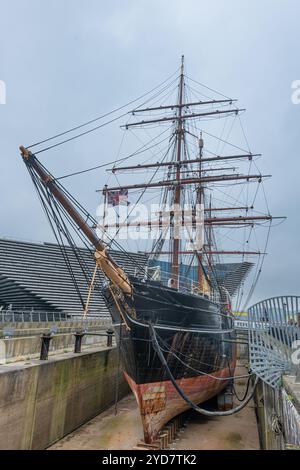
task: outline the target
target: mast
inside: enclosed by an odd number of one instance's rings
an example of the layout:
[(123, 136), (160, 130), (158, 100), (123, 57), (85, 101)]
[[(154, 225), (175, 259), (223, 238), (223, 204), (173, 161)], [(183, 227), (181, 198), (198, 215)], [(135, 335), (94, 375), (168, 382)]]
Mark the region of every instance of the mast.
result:
[[(181, 61), (181, 71), (179, 87), (178, 112), (177, 131), (176, 129), (177, 139), (177, 161), (178, 165), (176, 171), (176, 180), (177, 184), (175, 188), (174, 201), (174, 206), (177, 210), (180, 205), (181, 199), (181, 188), (180, 184), (181, 174), (181, 166), (180, 168), (182, 146), (184, 129), (183, 124), (182, 118), (183, 100), (184, 76), (184, 56), (182, 56)], [(178, 237), (174, 237), (174, 228), (173, 230), (173, 243), (172, 266), (172, 273), (175, 283), (175, 287), (179, 287), (178, 281), (179, 267), (179, 253), (180, 241)]]
[[(213, 229), (212, 224), (208, 224), (208, 251), (209, 249), (208, 256), (208, 273), (210, 279), (211, 279), (212, 271), (212, 235), (213, 235), (212, 231)], [(211, 196), (210, 194), (209, 205), (209, 219), (212, 219), (212, 201)]]
[[(125, 124), (121, 127), (126, 129), (144, 127), (155, 124), (172, 126), (172, 134), (168, 142), (167, 150), (161, 160), (155, 162), (151, 159), (136, 165), (115, 166), (106, 170), (114, 173), (133, 170), (156, 169), (149, 182), (138, 182), (110, 187), (106, 185), (102, 190), (104, 197), (103, 229), (129, 227), (158, 228), (159, 234), (150, 253), (155, 255), (155, 260), (160, 255), (167, 255), (174, 287), (178, 289), (180, 282), (180, 266), (184, 255), (192, 255), (188, 270), (192, 267), (197, 277), (199, 292), (208, 293), (217, 286), (211, 282), (214, 273), (213, 264), (216, 255), (262, 255), (260, 251), (219, 250), (216, 237), (220, 228), (249, 227), (275, 219), (270, 215), (250, 215), (247, 210), (255, 207), (238, 207), (225, 200), (226, 207), (215, 206), (214, 198), (207, 196), (207, 190), (224, 183), (257, 181), (258, 183), (271, 175), (236, 173), (236, 167), (221, 167), (218, 163), (240, 160), (251, 160), (261, 154), (254, 154), (204, 131), (202, 132), (238, 149), (241, 153), (221, 155), (208, 150), (204, 153), (202, 134), (195, 124), (193, 134), (187, 122), (197, 120), (237, 115), (246, 110), (231, 106), (237, 100), (229, 99), (210, 99), (190, 102), (185, 92), (184, 55), (182, 55), (180, 72), (174, 104), (166, 103), (157, 107), (156, 94), (147, 101), (155, 99), (153, 107), (138, 107), (126, 114), (131, 114), (137, 118), (145, 112), (148, 118)], [(57, 212), (61, 211), (73, 228), (78, 229), (95, 248), (96, 267), (101, 269), (110, 282), (110, 286), (120, 296), (133, 294), (133, 285), (122, 268), (117, 265), (108, 251), (108, 247), (97, 235), (95, 229), (99, 226), (55, 179), (28, 149), (20, 147), (21, 153), (35, 184), (41, 182), (43, 186), (38, 185), (46, 199), (50, 193), (58, 203)], [(129, 221), (129, 213), (124, 224), (118, 217), (117, 224), (109, 224), (106, 220), (106, 209), (109, 198), (107, 193), (122, 190), (152, 190), (159, 187), (163, 192), (163, 209), (170, 201), (171, 209), (158, 212), (158, 220)], [(180, 240), (179, 233), (178, 212), (182, 213), (180, 225), (194, 228), (198, 205), (200, 205), (204, 228), (203, 246), (199, 250), (193, 246), (191, 250)], [(191, 188), (189, 198), (193, 203), (192, 219), (187, 218), (181, 209), (185, 200), (184, 186)], [(167, 139), (157, 141), (157, 137), (145, 144), (136, 152), (118, 161), (124, 161), (162, 143)], [(246, 210), (246, 214), (225, 216), (217, 212), (238, 211)], [(198, 148), (189, 150), (190, 136), (198, 140)], [(170, 233), (168, 244), (168, 251), (162, 251), (165, 240), (165, 233)], [(87, 309), (97, 270), (95, 269), (87, 303)], [(46, 200), (52, 209), (52, 199)], [(169, 214), (169, 219), (165, 222), (163, 217)], [(147, 271), (143, 269), (144, 280)], [(82, 218), (81, 212), (88, 217)], [(148, 145), (155, 140), (155, 145)], [(70, 233), (62, 231), (66, 236)], [(90, 221), (95, 225), (89, 226)]]
[[(204, 144), (202, 136), (202, 132), (201, 132), (199, 140), (199, 180), (201, 180), (202, 174), (202, 168), (203, 150), (203, 146)], [(202, 254), (199, 254), (199, 257), (197, 258), (198, 262), (198, 284), (200, 290), (202, 288), (203, 280), (203, 276), (202, 259)], [(201, 183), (198, 185), (196, 204), (200, 205), (204, 204), (204, 198), (203, 187)]]

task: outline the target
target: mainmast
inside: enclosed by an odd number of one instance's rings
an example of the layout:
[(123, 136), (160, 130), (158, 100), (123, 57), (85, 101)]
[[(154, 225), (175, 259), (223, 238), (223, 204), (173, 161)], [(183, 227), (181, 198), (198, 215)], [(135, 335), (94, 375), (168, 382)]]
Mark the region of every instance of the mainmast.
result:
[[(184, 80), (184, 56), (182, 56), (181, 63), (181, 70), (179, 86), (178, 111), (178, 117), (176, 133), (177, 137), (177, 157), (176, 159), (178, 164), (176, 170), (176, 183), (174, 198), (174, 209), (178, 210), (181, 200), (181, 188), (180, 184), (181, 174), (181, 165), (180, 167), (183, 139), (184, 129), (182, 117), (183, 102)], [(179, 267), (179, 257), (180, 239), (176, 236), (176, 232), (173, 227), (173, 242), (172, 265), (172, 274), (175, 282), (175, 286), (178, 287)]]

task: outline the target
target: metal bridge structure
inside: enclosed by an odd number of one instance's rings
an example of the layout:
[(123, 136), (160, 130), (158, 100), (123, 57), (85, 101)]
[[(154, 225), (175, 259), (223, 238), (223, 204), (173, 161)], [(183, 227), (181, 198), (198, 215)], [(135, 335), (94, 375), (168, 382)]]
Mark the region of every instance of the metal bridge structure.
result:
[(267, 384), (275, 389), (280, 387), (282, 375), (287, 374), (295, 375), (300, 378), (299, 370), (300, 356), (300, 296), (280, 296), (267, 299), (255, 304), (248, 309), (248, 319), (249, 351), (251, 370)]

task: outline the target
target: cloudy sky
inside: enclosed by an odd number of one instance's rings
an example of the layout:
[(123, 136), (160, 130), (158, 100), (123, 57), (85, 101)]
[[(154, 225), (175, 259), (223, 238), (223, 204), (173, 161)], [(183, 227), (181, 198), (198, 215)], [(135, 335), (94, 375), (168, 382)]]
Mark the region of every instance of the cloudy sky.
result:
[[(27, 145), (99, 115), (140, 95), (165, 79), (177, 68), (181, 54), (185, 54), (189, 75), (229, 96), (238, 98), (247, 109), (245, 129), (253, 151), (263, 154), (264, 158), (260, 163), (261, 172), (274, 175), (266, 185), (271, 212), (275, 215), (287, 215), (287, 221), (273, 230), (263, 273), (253, 301), (274, 295), (299, 293), (300, 168), (299, 155), (300, 105), (292, 104), (292, 82), (300, 79), (300, 31), (299, 27), (300, 7), (299, 0), (113, 0), (109, 2), (102, 0), (0, 0), (0, 79), (6, 83), (6, 104), (0, 104), (0, 237), (45, 241), (51, 239), (50, 229), (44, 217), (18, 150), (20, 144)], [(117, 129), (106, 129), (42, 155), (41, 161), (57, 175), (115, 159), (118, 147)], [(104, 181), (102, 171), (81, 180), (72, 180), (69, 187), (93, 213), (98, 201), (94, 189), (101, 187)]]

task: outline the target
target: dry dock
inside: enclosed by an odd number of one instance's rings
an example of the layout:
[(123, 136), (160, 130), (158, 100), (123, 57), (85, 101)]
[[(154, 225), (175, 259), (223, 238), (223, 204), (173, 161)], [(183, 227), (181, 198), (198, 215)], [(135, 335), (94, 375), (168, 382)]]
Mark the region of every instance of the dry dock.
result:
[[(182, 450), (254, 450), (260, 448), (255, 411), (252, 400), (249, 405), (239, 413), (226, 417), (219, 417), (209, 418), (193, 413), (189, 421), (179, 434), (176, 440), (172, 443), (171, 448)], [(119, 401), (116, 416), (114, 406), (93, 419), (52, 446), (49, 449), (64, 450), (132, 450), (142, 438), (142, 427), (136, 403), (132, 394)], [(236, 391), (239, 396), (243, 395), (245, 388), (245, 379), (239, 379), (236, 383)], [(242, 365), (237, 370), (237, 375), (243, 375), (247, 371)], [(239, 403), (235, 401), (235, 406)]]

